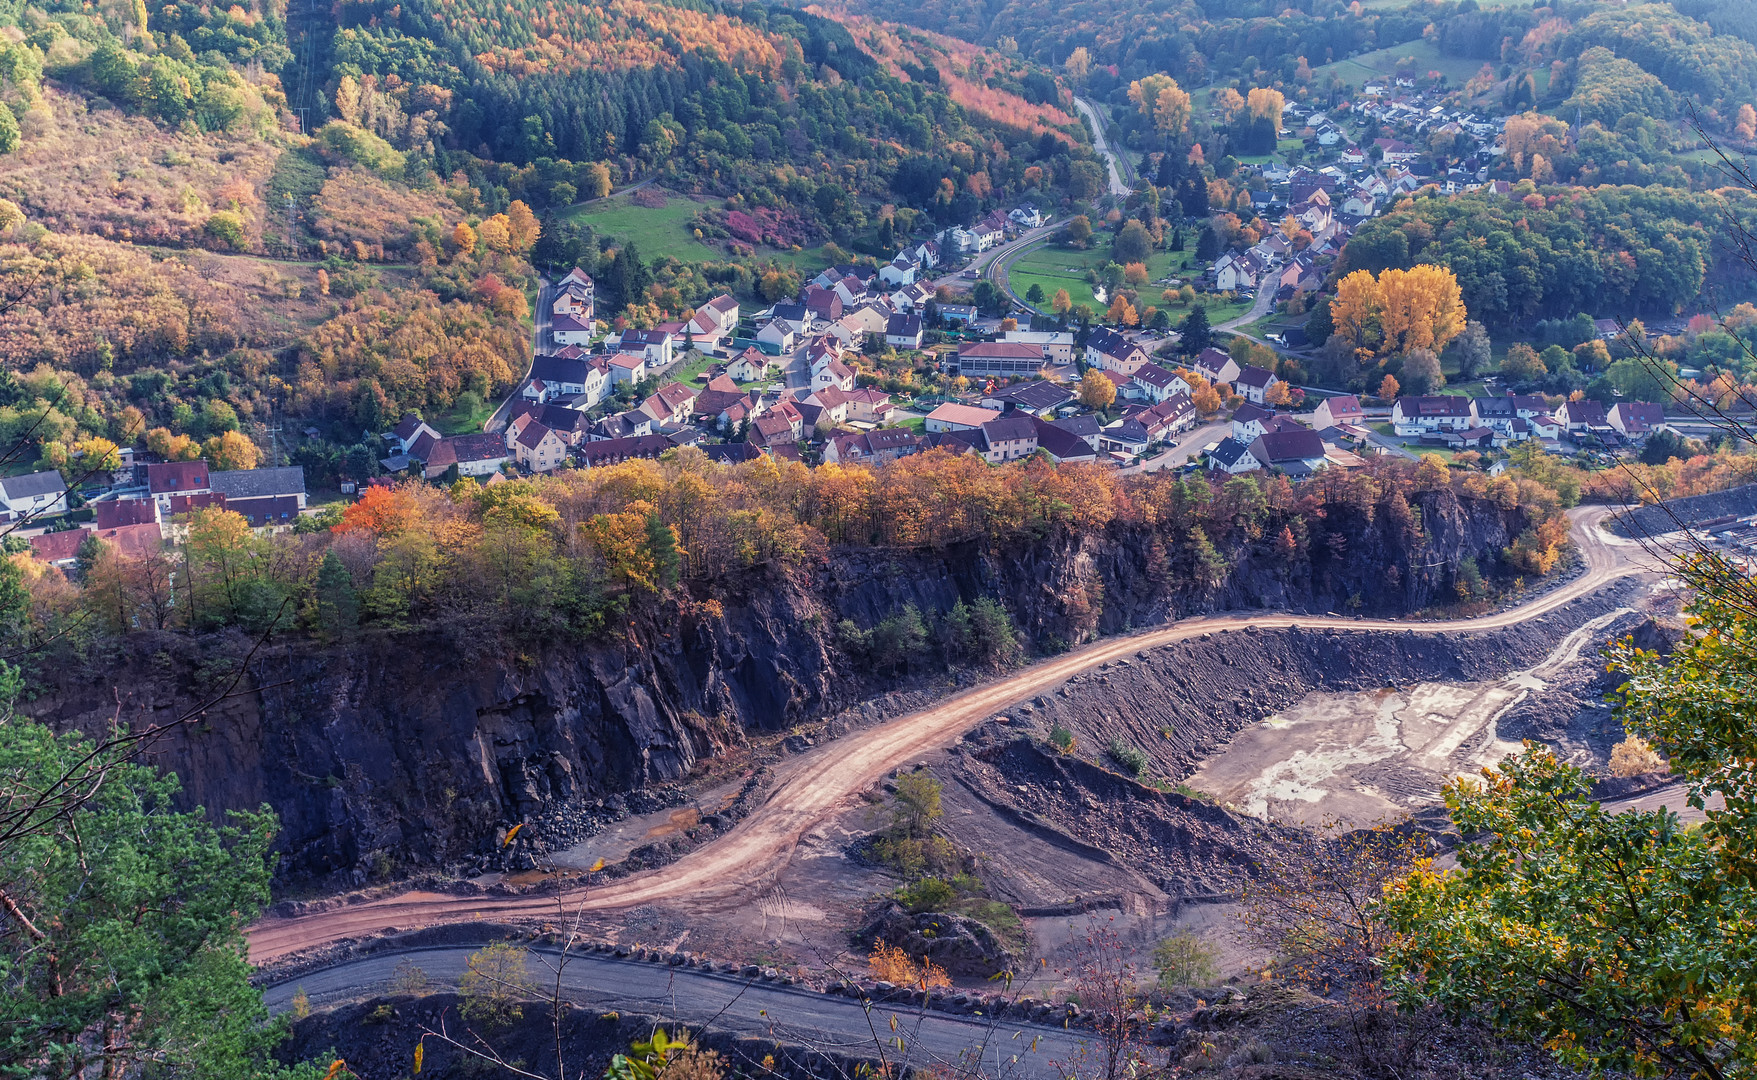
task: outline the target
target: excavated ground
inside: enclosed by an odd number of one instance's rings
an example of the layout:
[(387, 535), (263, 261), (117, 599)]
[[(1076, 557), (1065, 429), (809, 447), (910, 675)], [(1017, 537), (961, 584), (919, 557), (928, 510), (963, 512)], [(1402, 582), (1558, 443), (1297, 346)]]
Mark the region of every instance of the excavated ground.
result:
[[(1024, 922), (1033, 979), (1051, 983), (1095, 922), (1110, 925), (1135, 947), (1144, 968), (1151, 944), (1185, 928), (1219, 948), (1225, 975), (1247, 970), (1254, 958), (1231, 935), (1234, 902), (1258, 855), (1300, 820), (1347, 817), (1359, 824), (1432, 808), (1443, 780), (1493, 762), (1524, 738), (1541, 738), (1589, 769), (1600, 767), (1621, 734), (1602, 698), (1611, 688), (1597, 650), (1614, 636), (1649, 634), (1670, 600), (1645, 580), (1626, 580), (1516, 627), (1474, 635), (1280, 629), (1223, 633), (1147, 651), (1104, 666), (983, 724), (950, 749), (926, 754), (913, 767), (928, 767), (944, 782), (942, 832), (975, 860), (989, 894), (1015, 908)], [(851, 937), (878, 896), (897, 886), (897, 877), (850, 854), (881, 823), (877, 788), (866, 802), (807, 835), (773, 888), (730, 908), (659, 904), (592, 920), (594, 932), (615, 940), (820, 970), (832, 963), (858, 970), (864, 947)], [(631, 821), (606, 854), (675, 829), (674, 810)], [(1110, 753), (1113, 742), (1141, 749), (1150, 762), (1138, 781)], [(1057, 728), (1073, 736), (1072, 752), (1059, 752), (1050, 741)]]

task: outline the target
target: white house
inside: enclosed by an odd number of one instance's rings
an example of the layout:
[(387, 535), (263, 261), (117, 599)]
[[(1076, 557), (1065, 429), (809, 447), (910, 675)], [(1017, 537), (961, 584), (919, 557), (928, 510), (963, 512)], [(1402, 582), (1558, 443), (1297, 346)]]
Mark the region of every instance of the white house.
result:
[(1211, 384), (1229, 384), (1239, 375), (1240, 367), (1227, 352), (1208, 346), (1195, 359), (1192, 365), (1193, 369)]
[(790, 322), (781, 318), (774, 318), (757, 331), (756, 340), (764, 350), (776, 354), (791, 351), (795, 345), (798, 332)]
[(588, 317), (584, 318), (576, 315), (563, 313), (553, 315), (551, 325), (551, 335), (556, 344), (588, 346), (595, 332), (595, 322)]
[(1235, 390), (1253, 404), (1264, 405), (1268, 390), (1281, 381), (1272, 371), (1252, 365), (1246, 365), (1241, 369), (1235, 381)]
[(1393, 406), (1392, 421), (1394, 432), (1400, 436), (1409, 436), (1446, 430), (1459, 431), (1478, 426), (1473, 401), (1460, 395), (1400, 396)]
[(918, 272), (918, 264), (899, 256), (879, 270), (879, 277), (884, 283), (894, 286), (904, 286), (916, 283)]
[(885, 342), (894, 348), (907, 349), (920, 349), (923, 338), (922, 320), (918, 315), (898, 313), (888, 317), (885, 333)]
[(1125, 377), (1131, 377), (1151, 361), (1149, 354), (1142, 348), (1111, 328), (1101, 327), (1094, 330), (1087, 339), (1086, 359), (1089, 364)]
[(675, 339), (671, 333), (661, 330), (642, 330), (630, 329), (623, 331), (616, 351), (624, 353), (637, 353), (644, 357), (653, 367), (666, 367), (673, 361)]
[(606, 357), (607, 370), (611, 386), (627, 383), (637, 383), (646, 377), (648, 369), (647, 359), (642, 355), (627, 353), (617, 353)]
[(50, 470), (0, 479), (0, 502), (13, 519), (52, 516), (65, 512), (67, 489), (59, 471)]
[(1253, 455), (1249, 447), (1230, 436), (1222, 441), (1208, 455), (1208, 466), (1211, 471), (1219, 471), (1234, 475), (1258, 470), (1264, 467)]
[(736, 382), (745, 383), (768, 379), (772, 358), (758, 348), (747, 348), (729, 363), (726, 370), (727, 375)]

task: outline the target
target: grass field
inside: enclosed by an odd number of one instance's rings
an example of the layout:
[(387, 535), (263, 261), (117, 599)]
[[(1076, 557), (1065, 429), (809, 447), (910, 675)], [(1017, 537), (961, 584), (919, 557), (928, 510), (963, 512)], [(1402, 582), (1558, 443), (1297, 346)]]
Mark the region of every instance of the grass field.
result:
[(429, 422), (443, 435), (469, 434), (481, 432), (486, 421), (496, 409), (498, 402), (479, 402), (473, 410), (456, 406), (434, 416)]
[(690, 384), (701, 381), (707, 370), (717, 362), (712, 354), (697, 351), (683, 354), (680, 362), (665, 374), (665, 379)]
[(685, 261), (701, 261), (720, 257), (720, 253), (693, 237), (688, 222), (702, 206), (691, 199), (675, 196), (669, 197), (664, 207), (645, 207), (636, 205), (626, 196), (618, 196), (579, 207), (571, 212), (570, 219), (590, 226), (600, 234), (635, 243), (644, 260), (667, 254)]
[[(669, 194), (664, 207), (637, 206), (626, 194), (576, 207), (568, 215), (569, 220), (591, 227), (602, 236), (635, 243), (644, 260), (669, 255), (687, 263), (726, 259), (726, 253), (694, 237), (690, 221), (704, 204), (686, 197)], [(771, 259), (806, 274), (814, 275), (832, 262), (820, 246), (795, 252), (763, 248), (757, 254), (764, 260)]]
[[(1012, 263), (1007, 272), (1009, 284), (1022, 298), (1032, 284), (1041, 285), (1046, 297), (1046, 302), (1038, 307), (1045, 312), (1051, 311), (1048, 300), (1059, 289), (1067, 289), (1072, 303), (1085, 305), (1097, 312), (1106, 307), (1095, 300), (1092, 286), (1083, 277), (1088, 269), (1095, 270), (1110, 260), (1109, 245), (1103, 244), (1084, 251), (1046, 245), (1030, 250)], [(1147, 263), (1151, 283), (1138, 291), (1157, 306), (1157, 295), (1164, 287), (1154, 283), (1168, 275), (1189, 278), (1189, 266), (1193, 261), (1193, 249), (1178, 253), (1156, 252)]]
[(1321, 78), (1333, 73), (1352, 85), (1359, 85), (1372, 80), (1392, 76), (1403, 59), (1412, 57), (1418, 74), (1423, 75), (1432, 70), (1439, 71), (1455, 83), (1465, 83), (1480, 69), (1482, 62), (1474, 59), (1442, 55), (1434, 43), (1422, 39), (1359, 55), (1314, 69), (1314, 78)]

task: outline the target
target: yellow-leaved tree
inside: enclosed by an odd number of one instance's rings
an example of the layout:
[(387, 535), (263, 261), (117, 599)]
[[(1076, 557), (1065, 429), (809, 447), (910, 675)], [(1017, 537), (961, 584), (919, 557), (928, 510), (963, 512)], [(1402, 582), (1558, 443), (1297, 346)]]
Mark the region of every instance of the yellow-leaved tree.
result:
[(1377, 356), (1398, 355), (1420, 348), (1439, 352), (1465, 328), (1467, 314), (1455, 274), (1447, 268), (1422, 263), (1408, 270), (1387, 269), (1376, 277), (1367, 270), (1354, 271), (1341, 280), (1331, 312), (1336, 331), (1358, 349)]
[(1187, 126), (1191, 111), (1191, 97), (1170, 76), (1156, 73), (1130, 83), (1129, 97), (1144, 117), (1151, 119), (1160, 132), (1174, 136), (1181, 134)]
[(1285, 103), (1285, 98), (1282, 92), (1269, 88), (1253, 88), (1248, 92), (1247, 105), (1250, 117), (1254, 120), (1266, 118), (1272, 121), (1279, 133), (1282, 113)]

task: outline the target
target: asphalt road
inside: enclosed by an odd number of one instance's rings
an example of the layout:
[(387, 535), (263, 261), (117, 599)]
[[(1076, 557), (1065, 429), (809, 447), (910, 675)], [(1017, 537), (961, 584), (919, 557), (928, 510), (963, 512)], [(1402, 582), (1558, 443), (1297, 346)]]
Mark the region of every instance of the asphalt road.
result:
[(1202, 447), (1227, 437), (1231, 431), (1231, 421), (1216, 421), (1191, 430), (1171, 447), (1141, 464), (1120, 469), (1118, 474), (1130, 474), (1179, 467), (1199, 455)]
[(1107, 137), (1106, 128), (1101, 115), (1094, 105), (1082, 98), (1074, 97), (1074, 104), (1086, 118), (1092, 130), (1095, 150), (1106, 159), (1110, 193), (1120, 198), (1126, 198), (1133, 190), (1124, 182), (1121, 164)]
[(555, 285), (546, 278), (539, 278), (539, 291), (536, 308), (533, 314), (532, 359), (525, 372), (514, 384), (508, 395), (484, 425), (484, 430), (489, 432), (498, 431), (506, 426), (508, 409), (519, 397), (522, 387), (528, 379), (536, 356), (547, 354), (551, 349), (552, 307), (555, 295)]
[[(1051, 1078), (1061, 1075), (1052, 1062), (1071, 1060), (1086, 1036), (1077, 1030), (1013, 1021), (994, 1021), (927, 1010), (874, 1005), (869, 1012), (858, 1000), (730, 976), (606, 956), (576, 953), (569, 959), (561, 979), (565, 998), (582, 1006), (647, 1013), (745, 1035), (769, 1038), (824, 1051), (886, 1059), (918, 1066), (982, 1062), (996, 1075)], [(372, 955), (273, 985), (264, 994), (273, 1013), (289, 1009), (294, 993), (302, 989), (313, 1007), (322, 1008), (388, 991), (398, 966), (406, 960), (423, 970), (435, 987), (453, 989), (475, 947), (456, 946)], [(555, 950), (539, 950), (528, 969), (552, 987)], [(895, 1040), (901, 1038), (904, 1050), (900, 1055)]]
[(1638, 545), (1609, 537), (1595, 527), (1605, 508), (1583, 507), (1569, 512), (1574, 538), (1586, 561), (1587, 572), (1525, 605), (1475, 619), (1426, 621), (1260, 613), (1236, 614), (1184, 620), (1138, 634), (1108, 638), (1038, 663), (914, 713), (834, 740), (784, 762), (770, 797), (729, 832), (664, 868), (598, 886), (545, 896), (483, 897), (412, 891), (297, 917), (261, 919), (248, 933), (251, 960), (259, 964), (355, 936), (431, 925), (547, 915), (559, 901), (574, 909), (615, 911), (655, 902), (686, 903), (710, 912), (745, 903), (764, 889), (793, 856), (802, 835), (854, 806), (861, 791), (926, 751), (950, 745), (973, 726), (1023, 700), (1050, 691), (1074, 675), (1135, 653), (1210, 633), (1241, 630), (1249, 626), (1386, 630), (1462, 633), (1500, 629), (1552, 612), (1620, 577), (1651, 570)]

